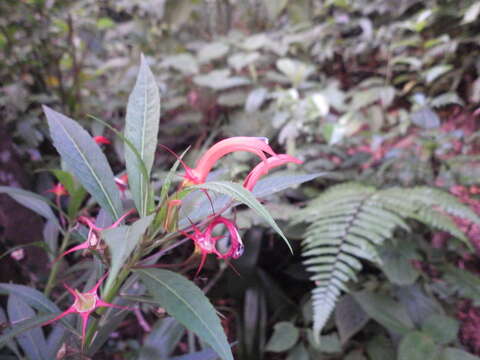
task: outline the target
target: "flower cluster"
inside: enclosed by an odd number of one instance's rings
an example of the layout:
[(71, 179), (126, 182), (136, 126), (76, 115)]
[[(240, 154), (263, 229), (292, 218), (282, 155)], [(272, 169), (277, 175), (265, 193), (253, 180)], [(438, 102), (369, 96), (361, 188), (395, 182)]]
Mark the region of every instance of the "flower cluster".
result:
[[(261, 177), (265, 175), (272, 169), (288, 163), (303, 163), (298, 158), (285, 154), (276, 154), (268, 143), (268, 139), (261, 137), (233, 137), (219, 141), (207, 150), (199, 159), (194, 168), (189, 167), (179, 158), (185, 170), (184, 178), (179, 189), (189, 188), (187, 187), (204, 183), (213, 167), (218, 160), (228, 154), (238, 151), (245, 151), (257, 155), (261, 161), (249, 173), (243, 183), (245, 189), (252, 191)], [(218, 258), (225, 259), (231, 258), (235, 259), (243, 254), (243, 244), (238, 231), (234, 222), (216, 214), (203, 231), (192, 223), (191, 230), (181, 231), (183, 235), (191, 239), (195, 245), (196, 252), (201, 254), (201, 260), (197, 275), (206, 261), (207, 254), (215, 254)], [(73, 252), (81, 250), (102, 250), (101, 237), (101, 231), (117, 227), (120, 223), (135, 210), (131, 209), (110, 226), (103, 228), (96, 225), (93, 219), (82, 215), (78, 219), (78, 223), (86, 225), (89, 229), (86, 241), (69, 249), (58, 256), (55, 261)], [(167, 203), (167, 208), (164, 226), (169, 230), (169, 225), (175, 222), (182, 200), (172, 198)], [(230, 248), (226, 253), (222, 253), (217, 250), (217, 241), (223, 236), (214, 236), (213, 232), (221, 225), (225, 226), (230, 238)], [(128, 179), (126, 174), (114, 180), (121, 191), (125, 191)], [(58, 196), (67, 194), (64, 188), (59, 185), (50, 190)], [(96, 142), (106, 144), (103, 138), (98, 138)]]
[[(268, 144), (268, 139), (263, 137), (232, 137), (227, 139), (222, 140), (215, 144), (202, 155), (197, 162), (195, 167), (191, 168), (182, 162), (185, 169), (184, 181), (182, 186), (187, 186), (195, 184), (201, 184), (205, 182), (208, 175), (217, 161), (224, 156), (230, 153), (241, 151), (249, 152), (257, 155), (263, 161), (253, 169), (247, 177), (245, 187), (251, 191), (260, 177), (268, 173), (270, 169), (283, 165), (289, 162), (300, 164), (302, 162), (290, 155), (282, 154), (276, 154)], [(266, 155), (272, 155), (268, 159)]]
[[(233, 137), (222, 140), (215, 144), (202, 155), (197, 162), (194, 168), (188, 167), (184, 162), (180, 160), (185, 170), (184, 180), (179, 188), (183, 188), (204, 183), (208, 175), (217, 161), (225, 155), (238, 151), (243, 151), (252, 153), (258, 156), (262, 161), (252, 169), (244, 180), (243, 185), (247, 190), (252, 191), (260, 178), (265, 175), (272, 169), (288, 163), (293, 163), (300, 164), (302, 161), (292, 156), (285, 154), (276, 154), (268, 144), (268, 139), (261, 137)], [(241, 256), (244, 248), (238, 231), (234, 222), (217, 214), (203, 232), (193, 224), (191, 226), (193, 232), (190, 233), (182, 231), (183, 235), (191, 239), (195, 245), (196, 252), (200, 252), (202, 257), (197, 273), (197, 276), (204, 264), (208, 254), (215, 254), (219, 258), (226, 259), (231, 258), (235, 259)], [(217, 250), (216, 243), (221, 237), (212, 236), (214, 229), (220, 225), (224, 225), (230, 236), (230, 248), (226, 253), (222, 253)], [(168, 202), (169, 214), (173, 213), (170, 209), (181, 205), (181, 200), (175, 199)], [(167, 222), (171, 222), (171, 216), (167, 215)]]
[[(208, 225), (204, 231), (201, 231), (194, 223), (192, 226), (193, 233), (181, 231), (184, 236), (191, 239), (195, 245), (195, 252), (199, 252), (201, 255), (201, 261), (195, 277), (199, 274), (206, 260), (207, 254), (215, 254), (220, 259), (224, 259), (231, 258), (236, 259), (242, 255), (244, 250), (244, 246), (237, 229), (234, 223), (228, 219), (221, 216), (216, 216), (212, 222)], [(230, 247), (228, 251), (224, 253), (221, 253), (216, 246), (217, 241), (223, 238), (223, 236), (214, 236), (214, 229), (220, 225), (224, 225), (229, 233), (230, 239)]]

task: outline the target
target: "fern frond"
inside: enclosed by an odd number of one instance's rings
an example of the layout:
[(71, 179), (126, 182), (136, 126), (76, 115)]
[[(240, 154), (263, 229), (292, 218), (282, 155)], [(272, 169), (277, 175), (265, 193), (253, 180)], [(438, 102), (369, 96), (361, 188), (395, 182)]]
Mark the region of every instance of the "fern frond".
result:
[(297, 214), (295, 223), (305, 222), (309, 224), (306, 230), (302, 244), (302, 253), (307, 271), (312, 273), (311, 279), (317, 286), (312, 292), (312, 300), (314, 316), (314, 337), (319, 342), (321, 332), (335, 306), (336, 301), (342, 291), (348, 290), (346, 284), (350, 281), (356, 281), (356, 273), (363, 268), (359, 258), (376, 263), (381, 263), (376, 247), (392, 236), (393, 231), (398, 228), (410, 231), (406, 219), (413, 219), (433, 227), (449, 232), (456, 237), (466, 241), (464, 234), (458, 229), (453, 221), (447, 214), (458, 216), (480, 223), (480, 218), (470, 209), (461, 203), (454, 197), (440, 190), (426, 187), (407, 189), (397, 187), (381, 190), (355, 183), (348, 183), (332, 187), (319, 196)]
[(423, 186), (420, 186), (409, 189), (395, 187), (379, 192), (384, 201), (394, 201), (397, 205), (399, 199), (403, 206), (408, 206), (412, 209), (424, 207), (440, 210), (448, 214), (469, 220), (480, 225), (480, 217), (466, 205), (459, 202), (456, 197), (442, 190)]

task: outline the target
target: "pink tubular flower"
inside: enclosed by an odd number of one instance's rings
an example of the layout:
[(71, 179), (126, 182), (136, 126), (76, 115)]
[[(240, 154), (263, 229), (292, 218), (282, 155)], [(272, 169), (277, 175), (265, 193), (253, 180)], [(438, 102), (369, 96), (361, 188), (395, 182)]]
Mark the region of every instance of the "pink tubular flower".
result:
[(56, 197), (64, 196), (68, 195), (68, 193), (64, 186), (60, 183), (58, 183), (51, 188), (45, 191), (48, 192), (55, 194)]
[[(236, 259), (243, 254), (244, 247), (239, 234), (233, 222), (218, 215), (203, 232), (194, 224), (192, 224), (193, 233), (190, 234), (184, 231), (180, 231), (184, 236), (189, 238), (195, 243), (195, 252), (200, 252), (202, 256), (200, 264), (195, 275), (195, 278), (199, 274), (205, 263), (208, 254), (215, 254), (220, 259), (232, 258)], [(231, 242), (229, 250), (225, 253), (222, 253), (217, 250), (216, 245), (217, 241), (224, 236), (213, 236), (213, 232), (214, 228), (221, 224), (225, 225), (229, 233)]]
[(293, 163), (300, 164), (304, 162), (292, 156), (285, 154), (280, 154), (271, 157), (255, 166), (255, 167), (247, 176), (245, 180), (243, 185), (247, 190), (252, 191), (257, 182), (262, 176), (267, 174), (271, 169), (276, 167), (281, 166), (287, 163)]
[(87, 249), (98, 249), (100, 244), (100, 232), (105, 230), (114, 228), (118, 226), (125, 218), (137, 210), (131, 209), (110, 226), (103, 228), (97, 227), (95, 223), (89, 218), (85, 216), (80, 216), (77, 221), (84, 224), (89, 227), (89, 230), (86, 241), (78, 245), (73, 247), (59, 255), (53, 262), (57, 262), (61, 258), (65, 256), (70, 253), (80, 250)]
[(216, 162), (222, 157), (230, 153), (238, 151), (244, 151), (253, 153), (259, 156), (263, 161), (267, 160), (265, 153), (275, 156), (275, 153), (268, 144), (268, 139), (257, 137), (232, 137), (220, 141), (215, 144), (205, 152), (197, 162), (195, 168), (191, 168), (187, 166), (182, 162), (186, 172), (183, 186), (194, 184), (199, 184), (204, 183), (209, 173)]
[(64, 285), (68, 292), (74, 296), (74, 303), (65, 311), (51, 320), (45, 322), (42, 326), (50, 324), (70, 314), (75, 313), (79, 314), (82, 319), (82, 348), (85, 340), (86, 331), (90, 314), (100, 307), (108, 307), (131, 310), (129, 308), (108, 303), (99, 298), (97, 291), (99, 287), (108, 274), (104, 274), (99, 280), (95, 286), (90, 290), (84, 293), (80, 293), (77, 289), (73, 289), (64, 283)]
[(122, 175), (114, 178), (114, 181), (117, 187), (121, 194), (122, 198), (126, 197), (125, 196), (125, 192), (128, 188), (128, 174), (126, 173)]
[[(221, 216), (217, 216), (209, 225), (207, 229), (207, 233), (208, 233), (211, 239), (212, 237), (212, 233), (215, 227), (221, 224), (225, 226), (230, 236), (230, 247), (227, 252), (222, 254), (217, 251), (216, 253), (218, 258), (223, 258), (221, 259), (230, 258), (237, 259), (243, 254), (244, 250), (244, 246), (237, 229), (233, 222)], [(216, 238), (217, 240), (223, 237), (222, 236)]]
[(56, 185), (45, 191), (55, 194), (55, 200), (57, 207), (59, 211), (59, 215), (62, 226), (65, 227), (66, 225), (66, 221), (61, 211), (62, 207), (61, 201), (61, 197), (69, 195), (69, 194), (65, 187), (61, 183), (57, 183)]
[(111, 141), (107, 138), (103, 136), (94, 136), (93, 138), (96, 143), (99, 144), (103, 144), (107, 145), (111, 144)]
[(219, 238), (211, 238), (210, 233), (207, 231), (202, 232), (196, 225), (192, 223), (191, 225), (194, 232), (190, 234), (184, 231), (180, 231), (185, 237), (189, 238), (194, 242), (195, 248), (195, 252), (199, 252), (201, 255), (201, 259), (200, 264), (195, 275), (197, 277), (204, 265), (208, 254), (215, 253), (218, 257), (220, 254), (216, 248), (216, 242)]

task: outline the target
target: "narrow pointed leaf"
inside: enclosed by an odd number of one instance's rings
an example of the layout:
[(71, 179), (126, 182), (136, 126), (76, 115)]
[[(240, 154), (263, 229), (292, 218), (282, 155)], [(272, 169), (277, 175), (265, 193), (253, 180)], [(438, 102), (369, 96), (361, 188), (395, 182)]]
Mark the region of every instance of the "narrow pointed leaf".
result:
[[(53, 318), (52, 314), (53, 315), (57, 315), (61, 312), (57, 305), (50, 300), (43, 294), (37, 290), (27, 286), (15, 284), (0, 283), (0, 294), (5, 295), (14, 295), (21, 298), (22, 300), (35, 309), (41, 312), (45, 312), (49, 313), (50, 317)], [(64, 318), (59, 321), (63, 322), (61, 323), (71, 330), (76, 331), (65, 318)]]
[(73, 120), (53, 110), (44, 105), (44, 111), (47, 118), (54, 145), (69, 168), (78, 180), (97, 202), (111, 214), (114, 219), (118, 219), (122, 213), (122, 207), (119, 192), (114, 182), (114, 176), (105, 156), (99, 147), (88, 133), (77, 123)]
[(140, 219), (131, 225), (125, 225), (103, 231), (102, 235), (110, 250), (112, 260), (108, 278), (106, 285), (106, 289), (111, 288), (121, 268), (134, 250), (153, 218), (153, 215)]
[(24, 285), (4, 283), (0, 283), (0, 294), (5, 295), (14, 295), (21, 298), (28, 304), (39, 311), (51, 313), (61, 312), (57, 305), (50, 300), (43, 294), (37, 290), (30, 287)]
[(54, 359), (63, 342), (64, 337), (66, 333), (65, 327), (60, 323), (56, 323), (58, 324), (55, 324), (47, 339), (47, 359)]
[(160, 306), (164, 307), (166, 311), (189, 330), (194, 332), (203, 341), (209, 344), (223, 360), (233, 360), (233, 356), (219, 319), (214, 308), (208, 299), (204, 294), (195, 284), (178, 274), (167, 270), (159, 269), (145, 269), (137, 272), (150, 293)]
[(218, 358), (217, 354), (210, 348), (204, 350), (184, 355), (172, 357), (170, 360), (217, 360)]
[[(37, 327), (24, 332), (16, 337), (18, 342), (28, 358), (31, 359), (46, 359), (47, 353), (47, 346), (43, 331), (41, 328)], [(14, 324), (21, 321), (35, 317), (35, 312), (30, 306), (17, 295), (10, 295), (8, 300), (7, 309), (10, 323)]]
[[(6, 342), (6, 346), (20, 359), (21, 357), (21, 355), (17, 345), (13, 340), (12, 340)], [(3, 308), (0, 307), (0, 323), (6, 324), (8, 321), (6, 314)], [(1, 350), (1, 346), (0, 348)]]
[(0, 349), (8, 343), (17, 336), (36, 327), (40, 326), (51, 319), (55, 316), (52, 314), (46, 314), (44, 315), (36, 316), (32, 318), (26, 319), (19, 322), (10, 328), (4, 331), (0, 337)]
[(52, 220), (58, 227), (58, 221), (55, 215), (51, 209), (46, 198), (31, 192), (14, 187), (0, 186), (0, 193), (4, 193), (8, 195), (23, 206), (28, 208), (38, 214), (42, 216), (48, 220)]
[[(134, 146), (140, 155), (149, 176), (153, 163), (157, 142), (160, 114), (160, 97), (158, 88), (154, 77), (143, 56), (142, 57), (140, 67), (136, 82), (134, 88), (129, 97), (127, 108), (125, 131), (125, 138), (129, 140)], [(149, 178), (145, 178), (145, 174), (141, 170), (142, 166), (134, 152), (126, 145), (125, 150), (126, 167), (128, 172), (130, 189), (135, 203), (140, 215), (144, 216), (146, 215), (153, 200), (151, 196), (151, 191), (149, 185)]]
[(291, 174), (293, 173), (278, 175), (274, 175), (270, 176), (260, 179), (251, 192), (257, 197), (264, 197), (284, 190), (290, 187), (304, 183), (314, 179), (318, 177), (323, 177), (327, 176), (331, 177), (335, 177), (335, 174), (331, 173), (323, 172), (322, 173), (306, 174)]
[(168, 173), (165, 178), (162, 186), (160, 196), (160, 201), (158, 202), (162, 203), (165, 200), (168, 195), (168, 193), (172, 183), (172, 181), (176, 173), (177, 169), (181, 162), (181, 161), (188, 150), (187, 148), (179, 157), (173, 165)]
[(288, 240), (267, 210), (265, 208), (255, 197), (252, 193), (244, 188), (240, 185), (235, 183), (224, 181), (213, 181), (194, 186), (194, 188), (199, 188), (207, 190), (211, 190), (217, 192), (230, 196), (234, 199), (246, 205), (256, 212), (260, 216), (283, 238), (291, 252), (294, 253)]

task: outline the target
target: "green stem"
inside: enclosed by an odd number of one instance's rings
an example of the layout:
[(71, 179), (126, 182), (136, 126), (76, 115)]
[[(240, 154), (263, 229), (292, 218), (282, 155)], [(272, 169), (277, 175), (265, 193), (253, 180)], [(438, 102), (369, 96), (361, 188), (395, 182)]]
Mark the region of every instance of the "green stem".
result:
[[(44, 290), (44, 295), (48, 297), (53, 289), (56, 283), (56, 278), (59, 270), (60, 262), (61, 261), (55, 261), (55, 263), (54, 263), (47, 282), (46, 286)], [(68, 229), (64, 237), (62, 242), (58, 253), (61, 254), (63, 253), (68, 245), (71, 233), (71, 228), (68, 228)]]
[[(141, 245), (135, 252), (131, 259), (121, 271), (110, 288), (105, 289), (103, 299), (106, 302), (111, 303), (117, 295), (120, 288), (123, 283), (127, 278), (130, 275), (131, 269), (138, 261), (141, 257), (142, 253)], [(93, 336), (97, 330), (99, 319), (92, 319), (91, 324), (88, 329), (85, 338), (84, 344), (90, 344), (92, 340)], [(100, 315), (104, 314), (107, 309), (106, 307), (102, 307), (95, 312)]]

